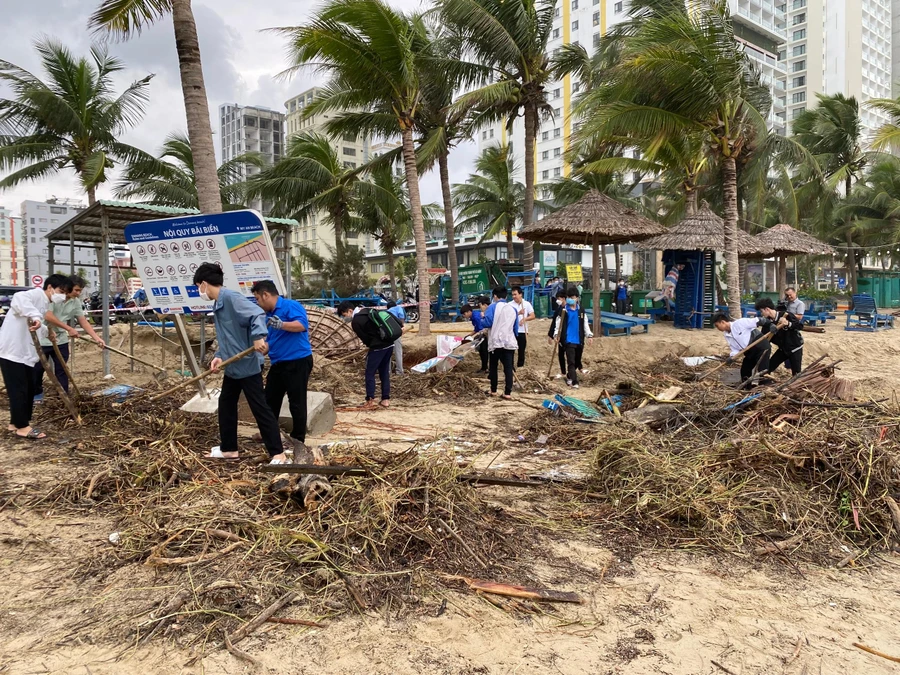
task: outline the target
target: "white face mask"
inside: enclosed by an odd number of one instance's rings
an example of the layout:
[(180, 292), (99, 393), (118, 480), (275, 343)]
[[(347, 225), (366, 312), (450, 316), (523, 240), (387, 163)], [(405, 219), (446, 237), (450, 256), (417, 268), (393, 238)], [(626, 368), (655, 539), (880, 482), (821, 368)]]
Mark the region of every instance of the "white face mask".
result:
[(211, 299), (207, 293), (207, 292), (201, 290), (199, 293), (199, 297), (204, 301), (210, 301)]
[(54, 303), (63, 303), (66, 299), (66, 294), (58, 292), (54, 292), (51, 296), (50, 300)]

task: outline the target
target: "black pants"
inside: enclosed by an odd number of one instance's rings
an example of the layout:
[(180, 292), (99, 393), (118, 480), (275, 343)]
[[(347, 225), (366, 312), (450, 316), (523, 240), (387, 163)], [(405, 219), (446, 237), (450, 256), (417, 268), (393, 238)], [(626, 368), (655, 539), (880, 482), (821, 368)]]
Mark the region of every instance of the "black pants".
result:
[(616, 312), (617, 314), (626, 315), (627, 299), (622, 299), (616, 298), (615, 302)]
[(237, 379), (226, 375), (223, 380), (218, 409), (218, 416), (220, 435), (220, 448), (223, 453), (238, 451), (238, 405), (241, 392), (243, 393), (255, 419), (268, 454), (274, 456), (283, 453), (284, 449), (278, 424), (278, 419), (266, 401), (262, 377), (261, 373), (249, 377)]
[(313, 367), (313, 357), (311, 355), (301, 359), (273, 363), (266, 378), (265, 397), (268, 405), (278, 420), (285, 395), (287, 395), (292, 419), (292, 428), (291, 437), (305, 443), (307, 424), (307, 394), (309, 378)]
[(760, 372), (769, 370), (769, 362), (771, 351), (771, 344), (769, 340), (766, 340), (744, 354), (741, 366), (741, 381), (744, 382), (751, 376), (755, 367)]
[(580, 344), (571, 344), (567, 343), (565, 346), (565, 351), (567, 364), (566, 379), (574, 385), (578, 383), (578, 377), (577, 372), (580, 367), (580, 356), (583, 349)]
[(559, 362), (560, 373), (565, 376), (567, 372), (565, 345), (560, 342), (557, 349), (558, 362)]
[(803, 351), (802, 347), (796, 351), (792, 352), (779, 347), (775, 353), (771, 356), (769, 364), (769, 371), (774, 372), (781, 364), (786, 364), (790, 369), (793, 375), (797, 375), (801, 372), (802, 364)]
[(375, 376), (377, 371), (381, 384), (381, 400), (390, 400), (390, 370), (391, 360), (393, 353), (393, 345), (384, 349), (378, 350), (370, 350), (367, 355), (365, 375), (366, 397), (366, 401), (375, 399)]
[(517, 367), (524, 367), (525, 363), (525, 355), (527, 343), (527, 335), (524, 333), (519, 333), (517, 336), (518, 350)]
[[(57, 357), (55, 351), (52, 346), (43, 346), (42, 350), (44, 354), (52, 363), (54, 367), (54, 372), (64, 390), (68, 393), (69, 389), (69, 381), (62, 364)], [(35, 390), (35, 395), (43, 394), (43, 381), (45, 373), (40, 359), (34, 366)], [(57, 345), (63, 358), (67, 362), (69, 358), (69, 343)]]
[(513, 365), (515, 350), (498, 348), (490, 352), (489, 378), (492, 393), (496, 393), (498, 388), (499, 372), (499, 364), (503, 363), (505, 382), (504, 391), (504, 395), (511, 395), (512, 391), (514, 375)]
[(488, 341), (487, 337), (484, 337), (479, 345), (478, 350), (480, 356), (481, 362), (481, 371), (487, 371), (488, 367), (489, 356), (488, 347)]
[(18, 429), (30, 427), (33, 411), (35, 391), (35, 379), (32, 366), (0, 358), (0, 369), (6, 388), (9, 400), (10, 416), (10, 423)]

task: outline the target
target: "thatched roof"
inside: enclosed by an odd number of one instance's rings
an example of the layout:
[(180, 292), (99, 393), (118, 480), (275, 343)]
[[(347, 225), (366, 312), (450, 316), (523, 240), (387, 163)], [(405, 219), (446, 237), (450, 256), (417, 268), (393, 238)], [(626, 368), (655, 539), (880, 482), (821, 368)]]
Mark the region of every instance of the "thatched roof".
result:
[(786, 224), (778, 224), (756, 236), (756, 239), (771, 247), (775, 255), (782, 256), (804, 255), (808, 254), (815, 255), (824, 255), (833, 254), (835, 251), (831, 246), (804, 232), (797, 230)]
[(551, 244), (592, 245), (597, 234), (599, 244), (620, 244), (644, 239), (665, 232), (664, 227), (617, 201), (592, 189), (578, 201), (522, 228), (518, 233), (520, 238)]
[[(646, 250), (713, 251), (725, 251), (724, 220), (712, 211), (707, 203), (703, 202), (696, 214), (689, 216), (669, 228), (664, 234), (644, 240), (640, 243), (640, 248)], [(769, 256), (774, 250), (739, 228), (738, 233), (738, 254), (743, 257), (754, 256)]]

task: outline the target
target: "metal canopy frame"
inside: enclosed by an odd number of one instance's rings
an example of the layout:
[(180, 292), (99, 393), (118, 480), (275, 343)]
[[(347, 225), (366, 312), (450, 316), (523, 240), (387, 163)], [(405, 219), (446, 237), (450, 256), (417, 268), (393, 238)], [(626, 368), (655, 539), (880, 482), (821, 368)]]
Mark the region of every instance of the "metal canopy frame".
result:
[[(198, 209), (186, 209), (146, 204), (107, 200), (98, 200), (46, 236), (48, 243), (48, 270), (53, 274), (55, 265), (55, 247), (60, 246), (69, 247), (69, 259), (70, 273), (75, 274), (75, 248), (94, 248), (97, 254), (100, 277), (102, 305), (102, 336), (105, 342), (109, 342), (109, 321), (110, 273), (109, 254), (111, 250), (127, 250), (124, 232), (126, 226), (130, 223), (199, 214)], [(291, 288), (291, 240), (293, 228), (299, 224), (296, 220), (264, 217), (267, 227), (271, 232), (276, 254), (280, 254), (288, 294)], [(104, 375), (110, 374), (109, 351), (103, 350)]]

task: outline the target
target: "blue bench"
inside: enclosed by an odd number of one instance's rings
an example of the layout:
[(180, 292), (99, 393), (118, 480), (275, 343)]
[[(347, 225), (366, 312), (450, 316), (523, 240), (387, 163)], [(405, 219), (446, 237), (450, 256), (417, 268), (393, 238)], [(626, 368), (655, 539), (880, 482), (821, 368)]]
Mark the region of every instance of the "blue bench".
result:
[(881, 328), (894, 328), (894, 318), (891, 314), (879, 314), (873, 297), (864, 294), (852, 296), (853, 309), (846, 311), (846, 331), (858, 331), (873, 332)]
[(650, 325), (655, 322), (651, 319), (644, 319), (639, 317), (627, 315), (622, 315), (610, 312), (601, 312), (601, 325), (604, 335), (609, 336), (609, 329), (619, 329), (630, 328), (625, 334), (630, 335), (632, 329), (643, 327), (643, 332), (648, 334)]

